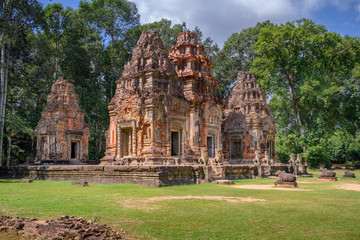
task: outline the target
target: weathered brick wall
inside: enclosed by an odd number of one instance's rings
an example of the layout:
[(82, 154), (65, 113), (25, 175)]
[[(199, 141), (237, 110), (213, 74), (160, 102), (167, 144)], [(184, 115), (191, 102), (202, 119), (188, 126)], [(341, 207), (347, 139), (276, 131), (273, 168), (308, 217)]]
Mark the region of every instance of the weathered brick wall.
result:
[[(191, 184), (201, 183), (205, 179), (204, 166), (199, 165), (189, 166), (136, 166), (120, 165), (122, 166), (112, 165), (105, 166), (99, 165), (52, 165), (46, 166), (28, 166), (6, 167), (0, 167), (0, 179), (5, 178), (30, 178), (36, 180), (76, 181), (85, 181), (91, 183), (114, 184), (125, 184), (123, 183), (138, 184), (148, 186), (165, 186)], [(257, 167), (249, 165), (224, 165), (225, 179), (239, 179), (252, 178), (258, 175)], [(271, 166), (271, 175), (274, 175), (277, 170), (288, 171), (287, 165)]]

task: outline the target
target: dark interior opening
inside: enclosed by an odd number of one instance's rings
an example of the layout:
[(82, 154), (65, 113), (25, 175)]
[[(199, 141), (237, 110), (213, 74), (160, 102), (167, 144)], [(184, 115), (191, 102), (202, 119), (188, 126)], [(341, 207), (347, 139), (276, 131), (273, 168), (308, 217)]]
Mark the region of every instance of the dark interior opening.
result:
[(214, 149), (213, 142), (213, 138), (212, 136), (208, 136), (207, 139), (207, 143), (208, 153), (209, 157), (214, 157)]
[(77, 143), (76, 142), (72, 142), (71, 145), (71, 158), (76, 158), (77, 156), (76, 157), (77, 153), (76, 155), (77, 149)]
[(171, 155), (174, 156), (179, 156), (180, 154), (180, 147), (179, 132), (171, 132)]
[(241, 141), (234, 141), (232, 142), (231, 151), (231, 158), (236, 159), (241, 159), (242, 157), (241, 145)]

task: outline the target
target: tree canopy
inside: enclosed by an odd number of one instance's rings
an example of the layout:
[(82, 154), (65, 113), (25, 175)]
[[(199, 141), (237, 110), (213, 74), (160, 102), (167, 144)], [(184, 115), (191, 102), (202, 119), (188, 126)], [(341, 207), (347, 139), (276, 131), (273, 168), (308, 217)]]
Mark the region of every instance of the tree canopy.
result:
[(107, 105), (115, 92), (115, 80), (119, 79), (124, 65), (131, 58), (132, 50), (143, 30), (158, 30), (167, 50), (176, 43), (178, 33), (185, 31), (193, 31), (198, 35), (199, 41), (214, 64), (213, 75), (221, 82), (217, 94), (227, 100), (239, 72), (254, 71), (267, 95), (272, 114), (277, 120), (276, 152), (280, 160), (287, 161), (290, 153), (302, 153), (314, 167), (321, 163), (340, 162), (359, 162), (360, 156), (359, 130), (360, 126), (360, 37), (342, 36), (328, 30), (323, 26), (306, 19), (280, 24), (276, 24), (266, 21), (231, 35), (221, 48), (208, 36), (204, 36), (200, 28), (189, 29), (185, 22), (176, 25), (167, 19), (141, 25), (140, 16), (134, 3), (127, 0), (104, 0), (80, 1), (78, 9), (64, 8), (59, 2), (42, 7), (38, 0), (3, 0), (0, 7), (1, 19), (0, 108), (0, 164), (15, 164), (25, 162), (27, 158), (35, 156), (36, 143), (34, 129), (39, 121), (52, 85), (59, 75), (73, 83), (80, 98), (80, 104), (85, 113), (85, 121), (90, 125), (89, 154), (91, 159), (100, 159), (103, 155), (105, 143), (104, 133), (108, 129), (109, 119)]
[(292, 135), (298, 153), (301, 148), (305, 156), (313, 160), (314, 165), (327, 162), (330, 158), (327, 150), (331, 145), (329, 141), (344, 134), (355, 139), (359, 132), (359, 86), (358, 75), (360, 59), (360, 45), (359, 38), (347, 36), (343, 37), (336, 33), (327, 31), (324, 26), (316, 24), (312, 20), (304, 19), (279, 25), (269, 25), (260, 31), (259, 38), (255, 45), (257, 56), (254, 60), (251, 70), (255, 72), (260, 82), (266, 91), (271, 96), (270, 104), (273, 115), (277, 119), (278, 135), (278, 146), (284, 150), (278, 151), (280, 155), (288, 154), (290, 149), (284, 146), (289, 146), (285, 137)]

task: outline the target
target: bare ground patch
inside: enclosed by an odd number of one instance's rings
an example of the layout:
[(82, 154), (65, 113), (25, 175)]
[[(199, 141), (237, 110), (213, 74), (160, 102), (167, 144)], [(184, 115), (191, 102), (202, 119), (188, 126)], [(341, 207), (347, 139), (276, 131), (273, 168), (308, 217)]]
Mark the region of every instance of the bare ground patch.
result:
[(337, 188), (346, 190), (359, 191), (360, 191), (360, 184), (341, 184), (343, 185), (339, 185)]
[(311, 183), (309, 184), (314, 183), (318, 183), (317, 180), (297, 180), (297, 183), (302, 183), (300, 184), (304, 183), (306, 184)]
[(276, 187), (273, 185), (235, 185), (231, 186), (228, 187), (230, 187), (244, 189), (251, 189), (268, 190), (276, 190), (293, 191), (312, 191), (309, 189), (296, 188), (282, 187)]
[(123, 201), (119, 201), (120, 204), (126, 207), (134, 208), (138, 209), (147, 210), (154, 210), (159, 208), (160, 207), (146, 204), (149, 203), (170, 200), (184, 200), (191, 199), (208, 200), (212, 200), (228, 202), (232, 203), (243, 202), (260, 202), (267, 201), (264, 199), (259, 199), (248, 197), (238, 197), (216, 196), (196, 196), (188, 195), (186, 196), (166, 196), (156, 197), (137, 199), (131, 199)]

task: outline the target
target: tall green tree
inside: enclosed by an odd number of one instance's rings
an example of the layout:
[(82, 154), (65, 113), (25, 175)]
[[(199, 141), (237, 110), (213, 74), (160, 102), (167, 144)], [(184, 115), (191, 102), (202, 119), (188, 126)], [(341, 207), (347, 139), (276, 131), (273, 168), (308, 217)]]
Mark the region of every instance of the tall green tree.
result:
[(178, 34), (182, 32), (187, 31), (188, 29), (185, 22), (184, 22), (180, 24), (172, 24), (171, 20), (167, 19), (160, 19), (162, 20), (151, 23), (145, 24), (138, 28), (137, 31), (138, 39), (142, 31), (157, 31), (161, 37), (162, 41), (163, 41), (164, 47), (167, 51), (169, 50), (171, 46), (176, 45), (177, 39)]
[(56, 80), (59, 75), (59, 61), (62, 56), (61, 51), (61, 43), (63, 36), (63, 29), (67, 24), (65, 13), (64, 9), (61, 3), (54, 3), (46, 6), (44, 10), (44, 19), (46, 23), (44, 32), (47, 38), (54, 46), (54, 61), (55, 59), (54, 68), (54, 80)]
[[(320, 149), (324, 149), (328, 137), (340, 130), (345, 130), (352, 125), (358, 125), (359, 120), (356, 106), (351, 112), (347, 111), (349, 104), (355, 106), (359, 104), (359, 99), (355, 97), (360, 85), (352, 84), (349, 88), (349, 83), (354, 81), (353, 72), (359, 60), (359, 38), (344, 37), (332, 32), (328, 32), (324, 26), (315, 24), (312, 20), (303, 19), (279, 25), (270, 25), (262, 29), (255, 47), (258, 55), (254, 61), (251, 70), (255, 72), (261, 84), (271, 97), (270, 104), (273, 113), (278, 122), (278, 134), (295, 134), (298, 143), (303, 149), (304, 155), (314, 159), (326, 158), (326, 152), (319, 153)], [(349, 123), (350, 118), (357, 123)]]
[(123, 41), (128, 31), (138, 26), (140, 21), (140, 16), (138, 13), (135, 3), (125, 0), (93, 0), (90, 6), (92, 10), (93, 23), (102, 36), (104, 44), (106, 47), (106, 52), (108, 56), (109, 63), (107, 69), (105, 77), (109, 84), (109, 98), (113, 96), (115, 89), (114, 83), (120, 76), (120, 71), (125, 63), (122, 58), (123, 48), (126, 44)]
[(261, 23), (257, 23), (256, 26), (247, 28), (243, 30), (239, 33), (234, 33), (226, 40), (222, 49), (217, 53), (216, 52), (212, 60), (214, 64), (213, 71), (215, 77), (219, 80), (221, 84), (218, 89), (218, 94), (226, 98), (230, 95), (231, 89), (237, 78), (239, 72), (244, 71), (249, 71), (251, 67), (256, 56), (255, 51), (255, 43), (257, 42), (261, 29), (268, 26), (272, 25), (269, 20)]
[(34, 0), (3, 0), (0, 9), (1, 16), (2, 20), (0, 24), (1, 32), (1, 49), (0, 72), (0, 121), (0, 167), (2, 163), (3, 133), (4, 129), (5, 113), (7, 94), (7, 90), (9, 81), (9, 70), (10, 66), (13, 62), (11, 48), (16, 42), (19, 35), (28, 28), (33, 28), (40, 16), (42, 7), (38, 1)]

